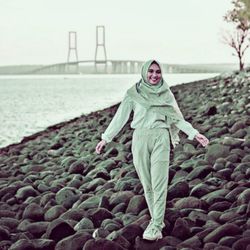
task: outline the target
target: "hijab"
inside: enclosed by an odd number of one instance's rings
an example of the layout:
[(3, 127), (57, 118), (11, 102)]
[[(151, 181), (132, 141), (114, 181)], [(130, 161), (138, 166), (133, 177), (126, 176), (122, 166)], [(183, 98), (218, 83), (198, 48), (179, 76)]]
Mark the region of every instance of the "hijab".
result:
[(179, 108), (174, 96), (170, 89), (168, 85), (162, 77), (160, 81), (156, 84), (152, 84), (148, 82), (147, 76), (148, 70), (151, 64), (157, 64), (161, 70), (160, 64), (155, 60), (149, 60), (144, 63), (141, 69), (141, 79), (135, 84), (127, 90), (127, 94), (136, 102), (140, 104), (147, 109), (147, 112), (156, 112), (166, 116), (168, 123), (170, 126), (169, 130), (172, 144), (174, 148), (178, 144), (180, 140), (178, 135), (179, 129), (174, 124), (179, 121), (184, 119), (183, 115)]

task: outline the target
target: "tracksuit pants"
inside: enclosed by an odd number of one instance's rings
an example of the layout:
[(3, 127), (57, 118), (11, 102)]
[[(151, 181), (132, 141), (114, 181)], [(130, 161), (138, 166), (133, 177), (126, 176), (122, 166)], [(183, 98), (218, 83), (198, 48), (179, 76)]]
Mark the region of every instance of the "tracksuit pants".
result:
[(166, 204), (168, 181), (170, 149), (170, 137), (169, 132), (167, 128), (156, 128), (150, 129), (140, 128), (136, 128), (133, 133), (132, 140), (132, 147), (133, 161), (136, 171), (144, 189), (144, 193), (151, 217), (153, 220), (155, 225), (163, 229), (164, 223), (164, 217), (166, 208)]

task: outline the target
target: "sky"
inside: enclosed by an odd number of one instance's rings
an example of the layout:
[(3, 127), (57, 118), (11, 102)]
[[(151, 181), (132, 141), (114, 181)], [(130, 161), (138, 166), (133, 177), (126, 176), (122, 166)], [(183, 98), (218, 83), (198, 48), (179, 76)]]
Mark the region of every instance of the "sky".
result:
[[(0, 0), (0, 32), (1, 36), (0, 47), (0, 66), (7, 65), (34, 64), (49, 64), (67, 62), (69, 30), (77, 32), (77, 48), (79, 60), (94, 60), (96, 45), (96, 25), (104, 25), (106, 34), (105, 40), (107, 59), (119, 60), (141, 60), (156, 59), (161, 62), (182, 64), (195, 63), (238, 63), (237, 57), (232, 56), (233, 50), (221, 41), (222, 33), (230, 27), (222, 18), (231, 7), (231, 0), (111, 0), (4, 0)], [(103, 50), (100, 46), (97, 53), (101, 59)], [(75, 60), (72, 52), (70, 60)], [(250, 58), (249, 51), (246, 58)]]

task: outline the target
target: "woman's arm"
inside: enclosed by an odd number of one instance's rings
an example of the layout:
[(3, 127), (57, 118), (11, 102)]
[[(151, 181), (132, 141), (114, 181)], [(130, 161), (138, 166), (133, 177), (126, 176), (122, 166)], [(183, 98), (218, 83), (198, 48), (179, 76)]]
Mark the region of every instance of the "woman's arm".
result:
[(176, 110), (183, 118), (183, 119), (174, 124), (177, 125), (175, 126), (184, 132), (184, 133), (188, 135), (188, 139), (191, 140), (195, 139), (194, 138), (204, 147), (208, 145), (209, 141), (204, 135), (200, 134), (198, 130), (194, 128), (193, 127), (190, 123), (186, 121), (183, 116), (181, 111), (180, 110), (177, 102), (171, 90), (170, 93), (171, 94), (173, 98), (174, 106)]
[(175, 125), (186, 134), (188, 135), (188, 139), (191, 140), (195, 139), (194, 138), (204, 147), (208, 145), (209, 141), (204, 135), (200, 134), (198, 130), (192, 127), (191, 123), (190, 123), (183, 119), (183, 120), (178, 121)]
[(105, 131), (101, 136), (101, 138), (107, 142), (107, 143), (112, 141), (113, 139), (120, 131), (126, 123), (128, 120), (131, 112), (133, 108), (132, 105), (132, 101), (130, 97), (126, 93), (113, 118), (109, 125)]
[(175, 122), (176, 127), (183, 131), (188, 137), (189, 140), (193, 140), (195, 137), (199, 132), (197, 129), (193, 128), (193, 127), (190, 123), (183, 119), (184, 120), (181, 120), (176, 123)]

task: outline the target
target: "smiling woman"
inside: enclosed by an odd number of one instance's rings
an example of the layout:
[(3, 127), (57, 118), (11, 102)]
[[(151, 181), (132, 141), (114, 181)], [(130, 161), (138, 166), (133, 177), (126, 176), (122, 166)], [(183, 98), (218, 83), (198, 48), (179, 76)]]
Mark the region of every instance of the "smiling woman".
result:
[(149, 82), (154, 85), (154, 84), (158, 84), (161, 79), (162, 76), (160, 67), (159, 66), (157, 63), (158, 62), (153, 62), (150, 66), (148, 70), (147, 77)]
[(168, 85), (163, 79), (160, 64), (155, 60), (149, 60), (142, 65), (140, 81), (127, 90), (125, 96), (116, 113), (105, 132), (101, 136), (102, 140), (96, 145), (96, 153), (100, 154), (105, 144), (112, 141), (129, 119), (131, 111), (134, 110), (133, 120), (130, 127), (134, 129), (131, 148), (133, 157), (133, 163), (144, 190), (145, 199), (147, 203), (151, 220), (143, 234), (143, 238), (149, 240), (157, 240), (163, 237), (161, 232), (165, 225), (164, 220), (168, 181), (168, 173), (170, 150), (170, 143), (175, 147), (179, 142), (178, 132), (181, 130), (188, 135), (188, 139), (192, 140), (195, 138), (202, 146), (206, 146), (209, 142), (207, 138), (203, 135), (188, 122), (184, 118), (172, 93)]

